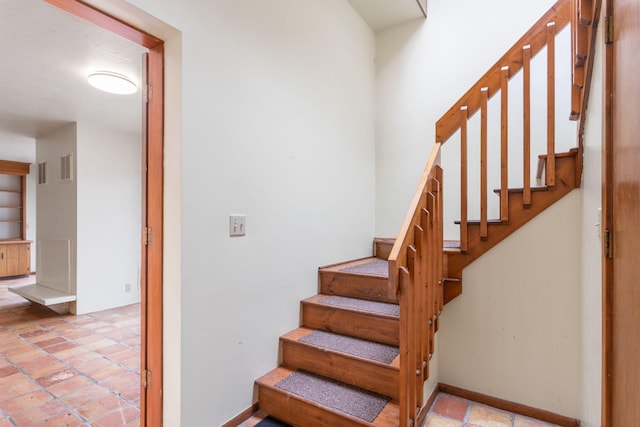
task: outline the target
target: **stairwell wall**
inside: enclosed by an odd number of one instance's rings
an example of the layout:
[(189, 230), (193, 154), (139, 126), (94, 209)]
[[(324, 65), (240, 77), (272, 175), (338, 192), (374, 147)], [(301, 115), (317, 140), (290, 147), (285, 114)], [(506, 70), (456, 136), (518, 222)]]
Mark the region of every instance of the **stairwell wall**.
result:
[[(321, 265), (370, 254), (374, 227), (375, 191), (374, 152), (375, 36), (346, 0), (274, 0), (270, 2), (134, 0), (130, 3), (181, 31), (181, 110), (181, 153), (181, 197), (180, 357), (171, 356), (180, 371), (180, 426), (219, 426), (253, 403), (253, 381), (278, 364), (278, 336), (299, 325), (299, 300), (317, 293), (317, 268)], [(228, 214), (247, 214), (247, 236), (236, 238), (228, 236)], [(176, 414), (173, 401), (165, 397), (165, 413)]]

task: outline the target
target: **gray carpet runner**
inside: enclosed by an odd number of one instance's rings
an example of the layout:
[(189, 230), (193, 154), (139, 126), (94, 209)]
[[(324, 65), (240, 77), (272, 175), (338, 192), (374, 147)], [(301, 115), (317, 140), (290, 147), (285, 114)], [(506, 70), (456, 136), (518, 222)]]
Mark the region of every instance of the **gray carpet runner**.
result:
[(388, 277), (388, 261), (380, 259), (374, 259), (368, 262), (344, 268), (338, 271), (357, 274), (363, 274), (379, 276), (384, 277)]
[(323, 377), (317, 376), (308, 372), (299, 370), (293, 373), (276, 384), (275, 387), (342, 412), (372, 423), (388, 402), (390, 398)]
[(339, 307), (356, 310), (374, 313), (392, 316), (399, 317), (400, 311), (399, 305), (395, 304), (378, 302), (352, 298), (337, 296), (331, 296), (321, 301), (325, 304)]
[(317, 330), (299, 339), (300, 342), (307, 343), (367, 359), (376, 361), (387, 364), (391, 363), (399, 354), (399, 348), (392, 346), (373, 342)]

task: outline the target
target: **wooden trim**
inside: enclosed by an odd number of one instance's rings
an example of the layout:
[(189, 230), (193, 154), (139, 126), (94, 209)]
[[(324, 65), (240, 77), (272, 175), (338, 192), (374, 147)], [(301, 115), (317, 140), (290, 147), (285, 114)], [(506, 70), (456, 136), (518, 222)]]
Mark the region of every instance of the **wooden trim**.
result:
[(128, 39), (149, 49), (148, 58), (148, 82), (152, 88), (152, 94), (147, 104), (146, 143), (146, 172), (143, 202), (146, 219), (144, 226), (152, 228), (152, 243), (142, 247), (141, 272), (142, 301), (141, 306), (141, 366), (151, 373), (146, 389), (141, 380), (141, 409), (140, 414), (141, 426), (154, 427), (162, 425), (163, 403), (162, 397), (163, 379), (163, 299), (163, 196), (164, 106), (164, 45), (162, 40), (151, 35), (79, 0), (44, 0), (47, 2), (71, 14)]
[(148, 120), (147, 125), (147, 153), (146, 226), (152, 230), (152, 239), (150, 244), (144, 246), (146, 250), (146, 328), (145, 332), (147, 353), (146, 358), (147, 367), (153, 374), (153, 380), (147, 389), (146, 414), (146, 426), (161, 426), (163, 409), (162, 391), (163, 387), (163, 243), (163, 177), (164, 113), (164, 45), (159, 45), (149, 50), (149, 83), (153, 89), (151, 98), (147, 105)]
[(237, 427), (242, 423), (250, 418), (253, 414), (259, 410), (259, 403), (257, 402), (251, 406), (244, 410), (234, 417), (228, 421), (221, 425), (221, 427)]
[(44, 0), (44, 1), (65, 11), (71, 14), (81, 18), (91, 23), (121, 36), (129, 40), (147, 48), (153, 48), (164, 43), (162, 40), (139, 29), (88, 4), (80, 0)]
[(460, 191), (460, 227), (459, 231), (460, 237), (460, 251), (467, 251), (468, 235), (467, 223), (468, 217), (468, 207), (467, 203), (468, 199), (468, 174), (467, 169), (468, 165), (467, 142), (468, 135), (467, 128), (467, 107), (462, 107), (460, 111), (460, 134), (461, 138), (460, 145), (461, 178)]
[[(603, 80), (603, 99), (604, 103), (603, 114), (604, 118), (602, 156), (602, 205), (601, 230), (613, 230), (614, 222), (613, 209), (613, 126), (614, 66), (614, 45), (605, 43), (603, 51), (603, 65), (604, 71)], [(612, 422), (613, 368), (612, 364), (613, 346), (613, 259), (606, 257), (603, 250), (602, 255), (602, 378), (601, 426), (610, 427)], [(607, 16), (613, 16), (613, 0), (606, 0), (605, 5), (605, 12)]]
[(500, 214), (500, 219), (505, 222), (508, 221), (508, 189), (508, 94), (509, 66), (504, 66), (501, 71), (501, 148), (500, 152), (501, 160), (501, 167)]
[(556, 27), (555, 23), (549, 23), (546, 28), (547, 34), (547, 147), (546, 186), (555, 186), (555, 175), (556, 171), (555, 164), (555, 41)]
[(28, 175), (30, 171), (30, 163), (12, 161), (4, 160), (0, 160), (0, 173), (4, 174), (15, 175)]
[(486, 238), (488, 234), (487, 218), (488, 214), (488, 206), (487, 155), (488, 125), (487, 108), (489, 95), (488, 94), (488, 88), (481, 88), (481, 128), (480, 167), (480, 218), (481, 224), (480, 229), (480, 233), (483, 238)]
[(531, 158), (531, 149), (530, 145), (531, 135), (531, 94), (530, 71), (531, 49), (528, 45), (523, 47), (523, 191), (523, 206), (531, 206), (531, 172), (530, 168)]
[(427, 400), (425, 405), (424, 405), (419, 417), (418, 418), (417, 426), (422, 426), (425, 419), (438, 394), (441, 390), (440, 389), (440, 384), (438, 383)]
[(438, 385), (439, 391), (445, 393), (475, 402), (487, 405), (499, 409), (533, 418), (566, 427), (580, 427), (580, 421), (548, 411), (517, 403), (490, 396), (480, 393), (449, 385), (440, 383)]

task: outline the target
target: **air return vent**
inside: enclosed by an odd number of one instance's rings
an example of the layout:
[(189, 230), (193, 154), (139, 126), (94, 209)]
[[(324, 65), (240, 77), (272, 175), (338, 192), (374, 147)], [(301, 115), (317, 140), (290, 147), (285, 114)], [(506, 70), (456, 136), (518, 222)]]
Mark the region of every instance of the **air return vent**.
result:
[(38, 165), (38, 184), (46, 184), (47, 182), (47, 171), (46, 162), (39, 162)]
[(73, 177), (72, 172), (72, 163), (73, 165), (72, 153), (61, 156), (60, 161), (61, 159), (60, 168), (60, 180), (64, 182), (67, 181), (72, 181)]

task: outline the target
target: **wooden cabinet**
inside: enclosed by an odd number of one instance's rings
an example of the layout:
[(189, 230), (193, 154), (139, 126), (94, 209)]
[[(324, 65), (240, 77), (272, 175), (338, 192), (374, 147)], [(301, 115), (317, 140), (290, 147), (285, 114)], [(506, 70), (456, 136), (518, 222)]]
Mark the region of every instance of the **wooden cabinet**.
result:
[(26, 177), (29, 173), (29, 163), (0, 160), (0, 277), (23, 275), (30, 274), (30, 246), (31, 242), (26, 240)]
[(0, 277), (26, 275), (30, 274), (30, 241), (0, 241)]

